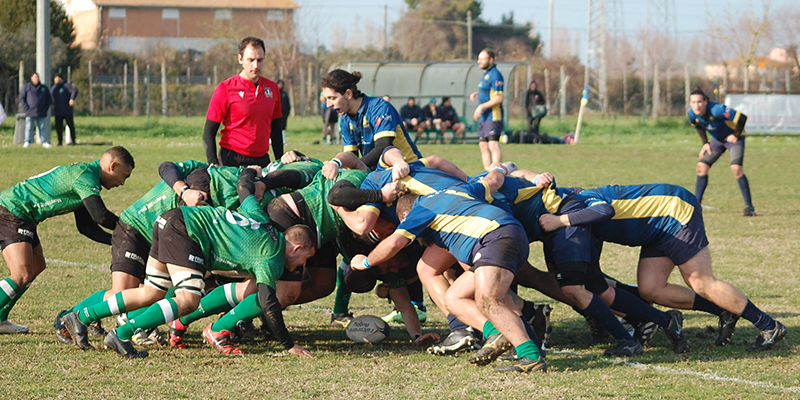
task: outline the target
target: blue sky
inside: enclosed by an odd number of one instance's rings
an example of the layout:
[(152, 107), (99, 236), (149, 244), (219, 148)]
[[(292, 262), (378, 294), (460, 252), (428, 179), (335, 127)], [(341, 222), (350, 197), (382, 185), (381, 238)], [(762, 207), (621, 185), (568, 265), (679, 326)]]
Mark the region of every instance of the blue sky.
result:
[[(408, 9), (404, 0), (341, 0), (337, 2), (318, 0), (294, 0), (303, 7), (298, 11), (298, 22), (305, 25), (307, 39), (330, 47), (332, 33), (337, 23), (343, 26), (352, 25), (357, 19), (362, 27), (366, 23), (382, 29), (384, 4), (388, 7), (388, 18), (390, 27)], [(681, 39), (704, 33), (708, 15), (725, 15), (723, 10), (714, 10), (711, 6), (723, 5), (735, 15), (737, 7), (755, 13), (760, 12), (761, 1), (747, 0), (727, 0), (723, 2), (718, 0), (673, 0), (676, 19), (673, 29)], [(548, 0), (483, 0), (482, 18), (493, 23), (499, 23), (502, 15), (513, 11), (517, 23), (532, 21), (544, 44), (548, 44)], [(579, 36), (582, 43), (580, 47), (585, 47), (586, 29), (588, 14), (588, 0), (554, 0), (554, 26), (558, 29), (566, 29), (574, 39)], [(632, 37), (644, 27), (647, 11), (646, 0), (615, 0), (620, 6), (618, 27), (624, 28), (623, 32)], [(772, 0), (772, 11), (791, 5), (797, 6), (797, 0)], [(613, 0), (606, 0), (607, 7)]]

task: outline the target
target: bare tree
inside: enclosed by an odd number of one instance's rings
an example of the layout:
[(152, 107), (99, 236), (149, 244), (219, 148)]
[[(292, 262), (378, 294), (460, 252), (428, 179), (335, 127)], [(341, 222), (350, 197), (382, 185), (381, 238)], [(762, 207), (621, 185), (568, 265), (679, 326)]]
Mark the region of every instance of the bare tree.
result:
[(798, 57), (798, 53), (800, 45), (800, 25), (797, 24), (800, 19), (800, 6), (796, 5), (792, 5), (784, 7), (777, 12), (774, 21), (773, 37), (776, 43), (787, 50), (787, 56), (794, 64), (796, 69), (800, 71), (800, 60)]
[(760, 15), (746, 10), (737, 18), (726, 10), (726, 18), (713, 18), (709, 17), (708, 24), (709, 35), (726, 43), (734, 52), (745, 68), (745, 81), (749, 82), (749, 67), (754, 64), (756, 54), (762, 39), (770, 34), (770, 21), (769, 14), (772, 0), (762, 0), (762, 9)]

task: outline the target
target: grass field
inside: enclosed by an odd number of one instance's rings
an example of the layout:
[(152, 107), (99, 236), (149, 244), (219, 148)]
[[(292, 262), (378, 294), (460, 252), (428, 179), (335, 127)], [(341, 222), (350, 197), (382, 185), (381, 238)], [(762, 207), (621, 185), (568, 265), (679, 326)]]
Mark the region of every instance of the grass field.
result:
[[(796, 261), (800, 255), (800, 192), (800, 137), (749, 137), (744, 168), (751, 183), (757, 218), (741, 218), (742, 199), (724, 156), (712, 170), (704, 214), (716, 275), (738, 287), (765, 311), (783, 322), (790, 333), (768, 353), (750, 354), (743, 349), (756, 338), (757, 331), (748, 321), (740, 320), (733, 345), (720, 349), (713, 345), (717, 318), (691, 310), (684, 313), (690, 348), (689, 354), (673, 356), (668, 338), (660, 332), (644, 355), (626, 360), (602, 356), (605, 346), (588, 346), (589, 335), (582, 319), (568, 307), (527, 289), (520, 290), (524, 298), (552, 303), (554, 332), (548, 359), (550, 373), (542, 375), (503, 375), (467, 364), (467, 356), (435, 357), (410, 344), (403, 326), (394, 326), (392, 337), (381, 345), (368, 347), (350, 342), (342, 331), (328, 326), (333, 297), (290, 308), (284, 313), (295, 340), (316, 354), (314, 361), (288, 356), (277, 343), (244, 343), (245, 357), (225, 357), (201, 342), (200, 332), (208, 320), (194, 324), (187, 335), (188, 350), (152, 349), (146, 360), (124, 360), (111, 350), (86, 352), (58, 343), (52, 333), (53, 316), (91, 293), (109, 287), (110, 248), (91, 242), (76, 231), (71, 214), (50, 219), (38, 227), (49, 266), (15, 307), (9, 320), (31, 326), (31, 334), (0, 336), (0, 398), (261, 398), (278, 399), (399, 398), (452, 399), (593, 398), (800, 398), (800, 355), (798, 349), (800, 278)], [(560, 185), (589, 187), (601, 185), (664, 182), (694, 188), (694, 168), (700, 145), (694, 130), (681, 119), (642, 123), (639, 119), (590, 118), (585, 122), (580, 145), (503, 145), (504, 158), (534, 171), (551, 171)], [(166, 120), (122, 118), (77, 118), (79, 141), (124, 145), (135, 155), (137, 166), (127, 184), (102, 195), (109, 208), (119, 214), (158, 181), (157, 165), (164, 160), (205, 159), (201, 138), (203, 119), (177, 117)], [(108, 145), (84, 145), (46, 150), (38, 146), (27, 149), (12, 145), (13, 120), (0, 126), (0, 190), (59, 164), (95, 160)], [(311, 144), (320, 136), (321, 122), (318, 118), (290, 119), (287, 149), (295, 148), (323, 160), (331, 157), (341, 148)], [(602, 262), (605, 272), (632, 283), (639, 250), (606, 244)], [(422, 154), (436, 154), (452, 160), (470, 174), (478, 173), (481, 165), (477, 145), (421, 145)], [(350, 310), (357, 314), (384, 315), (391, 310), (385, 301), (371, 294), (354, 295)], [(429, 300), (429, 318), (423, 330), (446, 333), (446, 321)], [(545, 119), (542, 130), (557, 137), (574, 128), (574, 118), (562, 124)], [(544, 269), (539, 245), (531, 247), (531, 264)], [(101, 340), (92, 338), (93, 345), (102, 349)], [(676, 272), (670, 281), (681, 283)], [(3, 278), (8, 268), (0, 267)]]

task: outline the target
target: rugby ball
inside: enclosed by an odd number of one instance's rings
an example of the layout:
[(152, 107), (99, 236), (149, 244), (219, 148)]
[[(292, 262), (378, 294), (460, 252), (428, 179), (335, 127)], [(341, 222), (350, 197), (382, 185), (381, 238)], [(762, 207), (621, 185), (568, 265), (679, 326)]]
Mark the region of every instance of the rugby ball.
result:
[(370, 315), (364, 315), (353, 318), (346, 328), (347, 337), (357, 343), (363, 343), (378, 344), (390, 336), (390, 326), (379, 317)]

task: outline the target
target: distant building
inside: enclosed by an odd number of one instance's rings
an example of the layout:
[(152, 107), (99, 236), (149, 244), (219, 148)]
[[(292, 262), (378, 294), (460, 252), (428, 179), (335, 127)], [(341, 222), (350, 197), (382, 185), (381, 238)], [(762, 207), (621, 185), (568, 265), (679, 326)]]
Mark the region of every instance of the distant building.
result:
[(72, 15), (78, 41), (85, 50), (100, 46), (105, 49), (135, 53), (139, 53), (158, 45), (181, 50), (191, 49), (205, 51), (227, 38), (238, 38), (246, 36), (266, 37), (269, 29), (278, 29), (284, 37), (293, 30), (293, 12), (300, 6), (291, 0), (94, 0), (66, 0), (67, 12)]
[[(782, 70), (788, 68), (794, 69), (796, 65), (787, 54), (786, 49), (773, 48), (768, 56), (755, 56), (753, 63), (749, 67), (750, 76), (755, 77), (761, 67), (763, 71), (768, 70), (772, 71), (775, 68)], [(721, 62), (708, 64), (703, 68), (707, 79), (712, 80), (719, 78), (720, 80), (724, 77), (727, 69), (728, 78), (732, 80), (742, 79), (744, 66), (738, 57), (734, 57)]]

